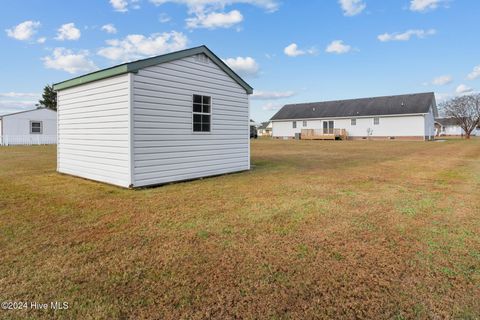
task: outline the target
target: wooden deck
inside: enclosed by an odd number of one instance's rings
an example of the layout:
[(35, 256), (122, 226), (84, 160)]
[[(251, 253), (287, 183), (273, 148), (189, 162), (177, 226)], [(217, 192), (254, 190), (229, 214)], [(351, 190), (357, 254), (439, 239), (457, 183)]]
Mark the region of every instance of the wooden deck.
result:
[(346, 130), (344, 129), (333, 129), (333, 133), (326, 133), (321, 129), (302, 129), (301, 132), (301, 139), (304, 140), (334, 140), (338, 139), (342, 140), (346, 140), (348, 139), (348, 135)]

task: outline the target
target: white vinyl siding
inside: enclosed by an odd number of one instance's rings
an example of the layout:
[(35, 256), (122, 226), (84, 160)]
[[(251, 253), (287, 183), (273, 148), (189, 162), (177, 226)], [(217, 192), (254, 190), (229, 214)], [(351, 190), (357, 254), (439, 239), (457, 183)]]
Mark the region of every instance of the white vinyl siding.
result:
[[(143, 69), (133, 76), (133, 165), (134, 187), (145, 186), (245, 170), (250, 169), (249, 150), (249, 105), (248, 96), (243, 88), (209, 59), (199, 59), (194, 56)], [(192, 112), (192, 95), (211, 96), (211, 125), (210, 132), (193, 133)]]
[[(352, 125), (351, 118), (317, 119), (309, 119), (307, 128), (302, 129), (316, 129), (323, 130), (323, 121), (334, 120), (334, 128), (345, 129), (347, 130), (349, 137), (363, 137), (367, 136), (367, 130), (371, 128), (373, 137), (388, 137), (393, 136), (400, 137), (404, 136), (413, 137), (423, 137), (425, 133), (425, 119), (423, 115), (406, 115), (404, 116), (382, 116), (379, 125), (374, 125), (373, 117), (356, 117), (356, 125)], [(302, 128), (292, 129), (291, 120), (276, 120), (272, 121), (273, 127), (273, 137), (294, 137), (296, 133), (300, 133)]]
[(435, 121), (433, 113), (433, 108), (431, 107), (430, 106), (429, 113), (425, 115), (425, 139), (433, 139), (435, 135)]
[[(21, 145), (56, 144), (57, 139), (57, 113), (49, 109), (42, 108), (29, 111), (20, 112), (3, 116), (1, 120), (3, 127), (0, 132), (1, 137), (0, 141), (0, 145)], [(32, 124), (37, 129), (32, 130)]]
[(90, 179), (102, 181), (120, 186), (127, 187), (131, 184), (130, 169), (130, 148), (129, 144), (130, 124), (130, 74), (125, 74), (114, 77), (59, 91), (58, 96), (58, 126), (59, 130), (57, 156), (57, 166), (59, 172), (70, 174)]

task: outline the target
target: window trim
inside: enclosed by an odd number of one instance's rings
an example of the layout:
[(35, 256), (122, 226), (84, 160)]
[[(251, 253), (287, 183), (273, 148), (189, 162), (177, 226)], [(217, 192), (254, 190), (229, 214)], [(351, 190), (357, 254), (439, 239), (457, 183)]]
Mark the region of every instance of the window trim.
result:
[[(34, 120), (30, 120), (30, 134), (43, 134), (43, 121)], [(33, 130), (32, 124), (35, 123), (39, 123), (40, 125), (40, 132), (33, 132), (32, 128)]]
[(351, 118), (351, 126), (356, 126), (357, 124), (357, 119), (355, 118)]
[(302, 127), (307, 127), (307, 120), (303, 120), (302, 125)]
[(373, 120), (373, 125), (380, 125), (380, 117), (374, 117)]
[(297, 129), (297, 121), (292, 121), (292, 129)]
[[(334, 134), (335, 124), (335, 120), (326, 120), (322, 121), (323, 134)], [(330, 129), (330, 124), (332, 124), (332, 126)], [(326, 124), (326, 128), (325, 126)]]
[[(191, 117), (192, 122), (191, 129), (192, 134), (211, 134), (212, 132), (212, 124), (213, 104), (213, 97), (209, 95), (205, 94), (197, 93), (193, 93), (191, 96), (191, 106), (192, 110)], [(195, 131), (194, 128), (194, 116), (195, 114), (204, 115), (208, 115), (210, 118), (210, 124), (209, 131)], [(201, 96), (203, 101), (203, 97), (209, 97), (210, 99), (210, 108), (209, 113), (199, 112), (195, 112), (193, 111), (194, 103), (194, 96)], [(203, 106), (203, 102), (202, 103), (202, 108)]]

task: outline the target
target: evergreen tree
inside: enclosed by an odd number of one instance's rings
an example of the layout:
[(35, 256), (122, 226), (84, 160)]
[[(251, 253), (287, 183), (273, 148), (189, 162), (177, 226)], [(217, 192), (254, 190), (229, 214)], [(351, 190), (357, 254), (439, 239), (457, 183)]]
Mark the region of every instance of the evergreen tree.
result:
[(53, 88), (53, 85), (47, 85), (44, 87), (44, 91), (42, 95), (42, 100), (39, 100), (39, 105), (46, 108), (57, 111), (57, 95)]

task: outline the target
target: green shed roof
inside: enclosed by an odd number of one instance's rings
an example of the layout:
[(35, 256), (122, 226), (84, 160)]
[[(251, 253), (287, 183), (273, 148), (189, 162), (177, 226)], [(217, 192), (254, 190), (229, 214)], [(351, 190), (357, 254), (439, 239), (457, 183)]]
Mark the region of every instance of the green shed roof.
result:
[(220, 68), (245, 89), (248, 94), (253, 94), (253, 88), (247, 83), (210, 50), (206, 46), (202, 45), (202, 46), (192, 48), (140, 60), (126, 63), (97, 71), (61, 82), (54, 84), (54, 90), (58, 91), (96, 81), (127, 73), (136, 72), (141, 69), (152, 66), (180, 59), (198, 54), (204, 54), (208, 57)]

